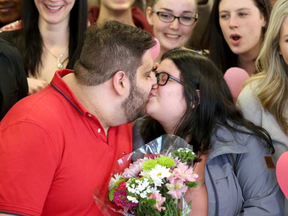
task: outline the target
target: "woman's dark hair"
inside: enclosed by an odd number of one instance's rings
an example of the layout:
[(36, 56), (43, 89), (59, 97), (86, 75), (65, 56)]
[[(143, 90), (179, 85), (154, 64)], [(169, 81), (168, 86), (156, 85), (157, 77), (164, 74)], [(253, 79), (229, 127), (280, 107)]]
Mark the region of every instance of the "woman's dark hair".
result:
[[(23, 28), (17, 43), (24, 62), (25, 68), (28, 71), (34, 76), (36, 75), (38, 70), (42, 63), (41, 58), (43, 50), (43, 42), (41, 34), (38, 25), (39, 13), (35, 5), (34, 0), (23, 0), (23, 5), (22, 22)], [(69, 56), (67, 68), (72, 69), (75, 62), (79, 58), (83, 43), (84, 39), (84, 34), (87, 28), (88, 16), (87, 1), (83, 0), (76, 0), (74, 5), (70, 12), (69, 31)]]
[[(201, 44), (202, 48), (209, 49), (209, 57), (224, 74), (229, 68), (237, 66), (237, 62), (238, 56), (233, 53), (226, 42), (220, 27), (219, 18), (219, 5), (222, 0), (215, 0), (214, 3), (206, 30), (202, 39)], [(254, 4), (255, 4), (266, 21), (266, 26), (262, 30), (262, 36), (264, 37), (266, 30), (268, 26), (270, 15), (272, 7), (270, 1), (271, 0), (253, 0)]]
[[(223, 126), (232, 131), (235, 131), (246, 134), (253, 134), (264, 140), (269, 148), (274, 152), (271, 139), (268, 133), (263, 128), (256, 126), (252, 123), (246, 120), (234, 104), (233, 98), (220, 70), (216, 66), (216, 65), (207, 58), (201, 55), (189, 50), (174, 49), (169, 51), (162, 56), (161, 61), (165, 59), (171, 59), (179, 70), (180, 72), (180, 78), (184, 88), (184, 94), (187, 106), (187, 110), (177, 125), (174, 134), (183, 138), (184, 139), (191, 139), (190, 144), (192, 144), (195, 152), (200, 151), (202, 154), (210, 148), (210, 139), (217, 126)], [(141, 127), (141, 134), (145, 142), (146, 143), (166, 133), (165, 132), (161, 125), (157, 121), (150, 117), (147, 117)], [(242, 129), (238, 126), (243, 126)]]

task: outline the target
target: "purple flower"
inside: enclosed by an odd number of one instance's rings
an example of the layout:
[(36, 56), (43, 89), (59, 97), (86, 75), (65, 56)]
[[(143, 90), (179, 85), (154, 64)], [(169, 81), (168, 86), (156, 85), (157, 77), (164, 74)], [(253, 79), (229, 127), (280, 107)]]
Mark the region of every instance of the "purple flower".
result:
[(159, 154), (152, 154), (147, 157), (150, 159), (154, 159), (159, 157)]
[(131, 208), (139, 206), (138, 205), (138, 203), (134, 203), (130, 202), (127, 198), (127, 191), (119, 190), (114, 193), (114, 201), (117, 206), (119, 206), (123, 207), (127, 209), (131, 209)]

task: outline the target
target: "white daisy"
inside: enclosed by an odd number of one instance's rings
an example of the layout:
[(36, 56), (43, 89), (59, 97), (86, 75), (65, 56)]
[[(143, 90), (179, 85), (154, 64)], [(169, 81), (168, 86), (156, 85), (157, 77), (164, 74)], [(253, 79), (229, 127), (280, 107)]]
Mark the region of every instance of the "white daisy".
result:
[(155, 168), (151, 169), (149, 172), (150, 177), (153, 181), (156, 186), (160, 186), (164, 183), (163, 182), (162, 180), (165, 178), (169, 178), (171, 175), (170, 169), (166, 167), (162, 166), (158, 164), (157, 164)]
[(114, 177), (111, 177), (108, 188), (110, 189), (108, 190), (111, 190), (113, 186), (115, 183), (115, 182), (119, 181), (119, 180), (122, 176), (118, 174), (115, 174)]

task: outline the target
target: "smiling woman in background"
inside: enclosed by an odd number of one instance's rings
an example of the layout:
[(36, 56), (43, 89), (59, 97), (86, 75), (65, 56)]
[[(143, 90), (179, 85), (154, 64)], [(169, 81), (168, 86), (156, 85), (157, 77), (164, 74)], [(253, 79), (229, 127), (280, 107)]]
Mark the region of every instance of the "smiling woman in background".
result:
[(3, 32), (0, 36), (17, 46), (22, 56), (25, 68), (29, 76), (28, 80), (29, 92), (31, 94), (43, 89), (51, 80), (56, 70), (64, 68), (72, 69), (74, 64), (79, 57), (81, 51), (84, 38), (84, 33), (87, 27), (87, 1), (81, 0), (33, 0), (23, 0), (23, 12), (22, 21), (23, 27), (20, 31)]
[(247, 71), (251, 75), (256, 73), (255, 65), (255, 61), (260, 51), (268, 23), (271, 10), (271, 5), (269, 0), (215, 0), (211, 13), (209, 21), (203, 42), (208, 43), (209, 45), (210, 58), (224, 74), (230, 67), (239, 67)]
[(160, 44), (160, 53), (158, 57), (155, 61), (158, 62), (160, 61), (161, 57), (165, 52), (174, 48), (178, 48), (182, 47), (186, 44), (190, 37), (193, 29), (198, 18), (197, 9), (197, 2), (194, 0), (148, 0), (147, 5), (146, 14), (148, 21), (153, 27), (153, 33), (155, 37), (159, 40)]

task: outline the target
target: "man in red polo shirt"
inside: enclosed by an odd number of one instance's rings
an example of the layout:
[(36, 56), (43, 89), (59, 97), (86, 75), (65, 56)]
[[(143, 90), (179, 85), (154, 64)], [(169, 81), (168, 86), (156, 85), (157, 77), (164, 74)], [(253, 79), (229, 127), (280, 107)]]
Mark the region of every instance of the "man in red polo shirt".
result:
[(93, 189), (102, 188), (105, 195), (111, 171), (116, 160), (131, 152), (132, 148), (132, 138), (131, 125), (126, 123), (134, 120), (145, 113), (145, 104), (148, 99), (152, 86), (156, 81), (155, 76), (151, 73), (153, 62), (149, 49), (155, 45), (155, 41), (150, 34), (134, 27), (122, 24), (116, 21), (110, 21), (100, 27), (90, 26), (86, 33), (86, 37), (80, 58), (74, 67), (74, 71), (64, 69), (56, 72), (51, 84), (41, 92), (23, 99), (12, 108), (0, 124), (0, 215), (12, 214), (16, 215), (85, 216), (94, 216), (101, 215), (93, 199)]

